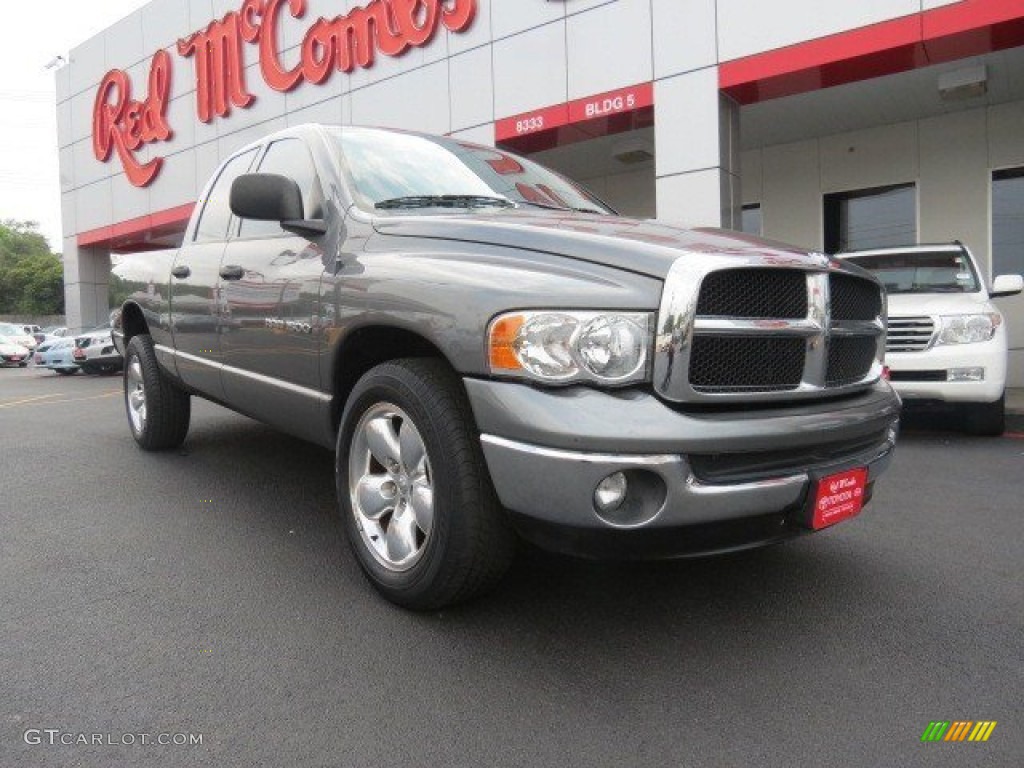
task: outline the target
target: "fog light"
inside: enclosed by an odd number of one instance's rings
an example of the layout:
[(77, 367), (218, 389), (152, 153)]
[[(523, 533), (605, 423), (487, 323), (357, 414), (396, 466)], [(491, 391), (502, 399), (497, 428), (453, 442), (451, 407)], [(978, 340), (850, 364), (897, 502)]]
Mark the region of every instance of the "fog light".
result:
[(964, 368), (958, 368), (948, 369), (947, 374), (947, 381), (953, 382), (960, 381), (984, 381), (984, 367), (966, 367)]
[(609, 513), (619, 508), (625, 499), (628, 486), (626, 476), (621, 472), (615, 472), (602, 480), (598, 485), (594, 494), (594, 505), (600, 513)]

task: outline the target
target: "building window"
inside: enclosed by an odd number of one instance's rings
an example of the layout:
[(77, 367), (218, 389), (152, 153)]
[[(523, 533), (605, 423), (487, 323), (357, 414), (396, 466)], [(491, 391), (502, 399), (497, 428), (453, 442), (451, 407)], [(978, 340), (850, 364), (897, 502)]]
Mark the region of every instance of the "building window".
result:
[(993, 172), (992, 181), (992, 276), (1003, 274), (1024, 274), (1024, 167)]
[(760, 204), (748, 204), (742, 206), (741, 219), (741, 230), (742, 232), (759, 236), (763, 234), (761, 208)]
[(917, 244), (916, 213), (916, 186), (911, 184), (843, 192), (824, 195), (824, 241), (825, 249), (828, 253)]

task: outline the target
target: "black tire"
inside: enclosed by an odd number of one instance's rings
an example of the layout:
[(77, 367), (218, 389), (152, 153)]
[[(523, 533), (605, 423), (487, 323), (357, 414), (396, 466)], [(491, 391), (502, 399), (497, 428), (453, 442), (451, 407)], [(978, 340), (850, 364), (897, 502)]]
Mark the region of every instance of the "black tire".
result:
[(56, 369), (58, 374), (67, 376), (76, 374), (79, 369), (77, 368), (62, 368), (60, 369)]
[(19, 362), (19, 367), (24, 368), (25, 368), (29, 365), (28, 364), (27, 362), (21, 362), (20, 364)]
[(94, 375), (97, 373), (97, 369), (92, 365), (84, 365), (84, 364), (80, 366), (80, 370), (87, 375)]
[[(133, 437), (140, 447), (149, 451), (167, 450), (179, 447), (187, 435), (190, 419), (190, 396), (172, 383), (158, 366), (151, 337), (144, 334), (133, 336), (126, 349), (123, 380), (126, 412)], [(133, 412), (137, 414), (138, 410), (133, 404), (138, 402), (137, 393), (141, 387), (143, 408), (142, 419), (133, 419)], [(133, 366), (137, 360), (138, 366), (137, 372)]]
[[(468, 600), (494, 587), (507, 570), (514, 552), (515, 536), (495, 494), (485, 463), (471, 410), (460, 380), (442, 360), (426, 358), (405, 358), (378, 365), (360, 378), (347, 401), (339, 429), (336, 456), (337, 489), (342, 522), (351, 547), (368, 579), (384, 597), (396, 604), (414, 610), (434, 610)], [(417, 529), (415, 562), (402, 571), (386, 565), (387, 556), (374, 553), (369, 526), (373, 525), (356, 510), (350, 483), (350, 466), (363, 460), (387, 473), (382, 464), (375, 464), (354, 438), (365, 433), (366, 420), (384, 408), (399, 412), (386, 414), (403, 426), (405, 416), (412, 421), (425, 455), (423, 474), (432, 495), (429, 532)], [(393, 512), (379, 516), (388, 520), (378, 539), (382, 547), (402, 509), (415, 518), (413, 471), (402, 471), (403, 484), (409, 496), (407, 508), (399, 490)]]
[(971, 403), (964, 406), (962, 411), (964, 430), (969, 434), (981, 436), (1001, 436), (1005, 430), (1005, 394), (992, 403)]

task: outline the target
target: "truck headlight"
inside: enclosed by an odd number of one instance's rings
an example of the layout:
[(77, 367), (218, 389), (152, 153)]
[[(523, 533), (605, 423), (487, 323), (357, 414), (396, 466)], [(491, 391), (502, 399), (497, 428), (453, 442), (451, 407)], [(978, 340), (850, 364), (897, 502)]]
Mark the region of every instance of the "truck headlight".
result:
[(647, 379), (650, 340), (651, 317), (650, 313), (627, 312), (591, 312), (551, 310), (514, 312), (502, 315), (492, 321), (488, 334), (489, 360), (492, 373), (500, 375), (514, 375), (549, 383), (591, 382), (618, 385), (638, 382)]
[(958, 344), (982, 342), (990, 340), (1001, 323), (1002, 317), (997, 313), (981, 313), (977, 314), (949, 315), (940, 317), (940, 330), (936, 344)]

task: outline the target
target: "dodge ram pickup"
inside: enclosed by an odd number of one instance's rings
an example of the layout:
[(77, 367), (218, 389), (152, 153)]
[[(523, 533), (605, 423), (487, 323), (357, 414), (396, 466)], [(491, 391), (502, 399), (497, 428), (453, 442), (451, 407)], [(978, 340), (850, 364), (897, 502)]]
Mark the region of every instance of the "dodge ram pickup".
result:
[(519, 535), (557, 551), (598, 557), (671, 557), (749, 548), (827, 527), (858, 514), (893, 456), (900, 401), (884, 378), (885, 298), (878, 279), (852, 264), (737, 233), (621, 218), (584, 188), (525, 158), (459, 140), (384, 129), (306, 125), (279, 132), (236, 152), (214, 173), (177, 248), (129, 256), (116, 270), (126, 294), (114, 332), (124, 359), (124, 399), (132, 437), (145, 450), (172, 449), (186, 440), (193, 394), (334, 450), (340, 520), (355, 556), (372, 584), (392, 602), (414, 609), (435, 609), (481, 593), (503, 576)]

